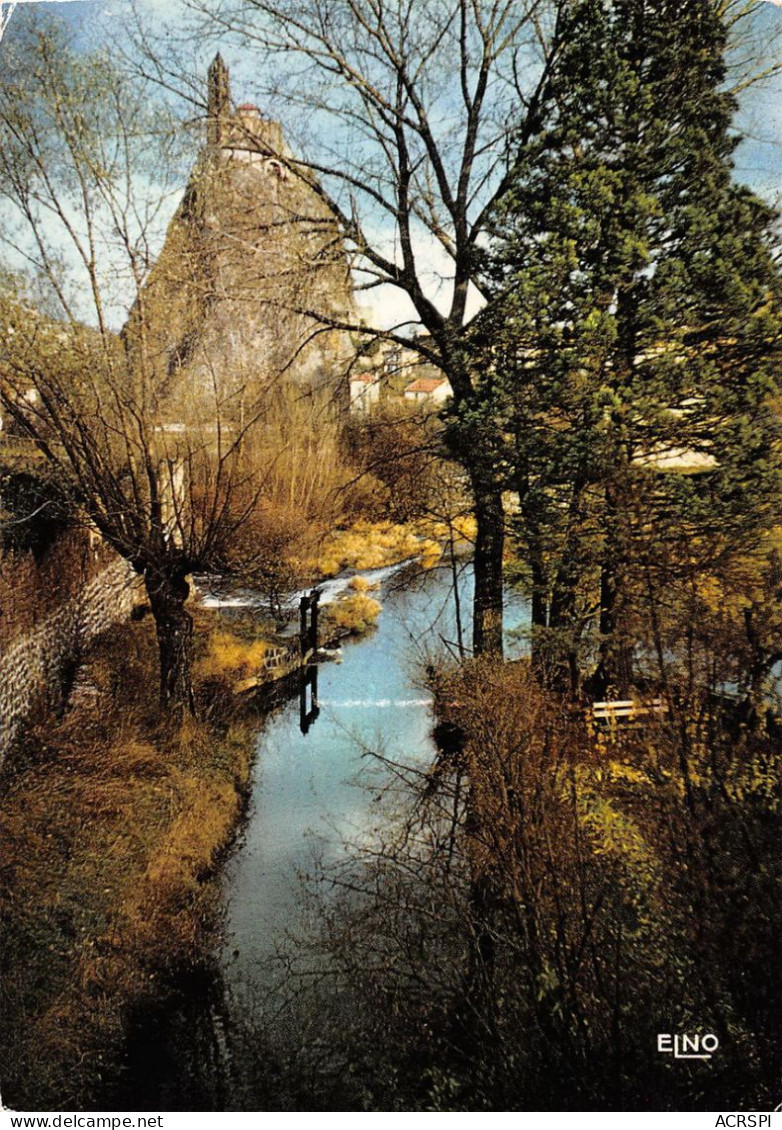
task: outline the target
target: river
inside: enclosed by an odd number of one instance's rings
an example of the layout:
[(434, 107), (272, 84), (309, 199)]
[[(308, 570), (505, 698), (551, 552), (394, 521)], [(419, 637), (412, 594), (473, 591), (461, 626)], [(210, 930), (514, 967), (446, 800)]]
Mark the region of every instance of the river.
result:
[[(420, 764), (433, 758), (431, 699), (422, 676), (427, 663), (454, 651), (457, 632), (451, 570), (443, 567), (423, 572), (417, 564), (362, 574), (380, 588), (374, 593), (384, 608), (371, 635), (342, 647), (342, 662), (321, 664), (318, 675), (319, 718), (306, 735), (301, 732), (298, 701), (290, 704), (267, 722), (259, 735), (249, 817), (243, 837), (226, 868), (223, 886), (227, 927), (222, 969), (232, 995), (245, 1005), (267, 981), (269, 962), (290, 932), (297, 933), (302, 876), (311, 873), (316, 858), (327, 859), (342, 850), (345, 842), (367, 834), (373, 812), (373, 791), (361, 777), (373, 751), (397, 761)], [(472, 589), (471, 567), (462, 565), (459, 588), (463, 620), (469, 624)], [(526, 613), (525, 602), (510, 594), (505, 617), (508, 626), (519, 626)], [(520, 653), (524, 642), (508, 637), (509, 654)], [(321, 599), (331, 599), (340, 589), (332, 587)]]
[[(452, 571), (445, 566), (429, 570), (411, 563), (361, 574), (378, 587), (372, 594), (383, 604), (377, 627), (363, 638), (343, 645), (341, 662), (322, 663), (318, 670), (319, 716), (306, 734), (301, 732), (299, 700), (293, 700), (265, 720), (258, 734), (251, 795), (244, 828), (223, 871), (222, 892), (225, 931), (214, 980), (184, 987), (177, 1007), (144, 1024), (132, 1077), (144, 1072), (149, 1105), (171, 1110), (278, 1110), (276, 1093), (268, 1091), (268, 1049), (275, 1044), (275, 1028), (289, 1024), (278, 989), (279, 958), (294, 937), (307, 932), (308, 924), (302, 882), (320, 860), (334, 860), (350, 840), (372, 836), (376, 790), (367, 786), (366, 769), (376, 763), (369, 752), (420, 766), (433, 760), (431, 700), (423, 676), (427, 663), (456, 652), (456, 621)], [(528, 606), (517, 594), (507, 594), (505, 614), (507, 654), (522, 654), (526, 644), (512, 631), (528, 621)], [(472, 590), (472, 565), (459, 564), (459, 600), (468, 641)], [(229, 607), (260, 603), (258, 595), (247, 592), (211, 601)], [(346, 577), (325, 585), (322, 601), (334, 599), (350, 580)]]

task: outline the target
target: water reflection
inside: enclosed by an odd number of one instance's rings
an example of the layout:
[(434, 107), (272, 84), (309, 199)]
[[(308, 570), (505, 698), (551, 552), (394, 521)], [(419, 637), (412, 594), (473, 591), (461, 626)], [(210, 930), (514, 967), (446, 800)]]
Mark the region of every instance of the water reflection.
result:
[[(377, 629), (358, 643), (344, 647), (341, 664), (307, 665), (302, 670), (298, 696), (266, 720), (260, 732), (251, 803), (244, 835), (224, 873), (225, 936), (217, 969), (188, 978), (179, 991), (161, 1002), (159, 1016), (146, 1012), (134, 1029), (124, 1076), (111, 1095), (117, 1109), (133, 1109), (133, 1096), (143, 1089), (149, 1105), (167, 1110), (333, 1110), (334, 1106), (319, 1107), (300, 1090), (294, 1107), (286, 1090), (286, 1064), (277, 1057), (280, 1039), (290, 1047), (299, 1046), (294, 1010), (280, 988), (280, 956), (291, 933), (306, 932), (308, 907), (302, 901), (301, 877), (342, 855), (346, 840), (369, 840), (378, 833), (375, 823), (377, 789), (366, 773), (374, 752), (406, 764), (423, 766), (433, 757), (431, 701), (423, 673), (427, 664), (458, 653), (462, 609), (471, 607), (472, 569), (459, 565), (456, 600), (451, 569), (388, 569), (380, 574), (382, 611)], [(512, 631), (528, 619), (526, 602), (511, 593), (505, 609), (509, 655), (524, 650)]]
[(300, 720), (299, 724), (302, 735), (306, 735), (320, 714), (318, 702), (318, 667), (316, 663), (302, 666), (300, 676), (299, 705)]
[[(371, 771), (378, 755), (408, 765), (426, 766), (433, 756), (431, 701), (424, 676), (427, 665), (458, 654), (458, 623), (461, 609), (471, 607), (472, 568), (461, 565), (456, 606), (450, 568), (428, 570), (412, 567), (386, 573), (378, 595), (383, 607), (376, 630), (357, 643), (344, 646), (341, 663), (304, 669), (299, 698), (267, 721), (259, 736), (250, 812), (243, 839), (225, 872), (226, 942), (223, 955), (225, 977), (242, 1008), (268, 990), (273, 980), (269, 970), (289, 932), (298, 933), (307, 914), (302, 902), (301, 878), (316, 871), (319, 862), (340, 859), (345, 843), (373, 835), (378, 784)], [(527, 606), (522, 599), (510, 593), (505, 618), (510, 631), (527, 619)], [(509, 654), (520, 653), (524, 645), (509, 640)]]

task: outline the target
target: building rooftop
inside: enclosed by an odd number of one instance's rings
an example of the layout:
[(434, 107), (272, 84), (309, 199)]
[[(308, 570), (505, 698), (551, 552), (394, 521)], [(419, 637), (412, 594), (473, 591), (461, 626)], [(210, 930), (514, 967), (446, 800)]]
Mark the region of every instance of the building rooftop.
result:
[(415, 380), (405, 388), (405, 392), (417, 392), (430, 393), (434, 391), (447, 381), (447, 377), (422, 377)]

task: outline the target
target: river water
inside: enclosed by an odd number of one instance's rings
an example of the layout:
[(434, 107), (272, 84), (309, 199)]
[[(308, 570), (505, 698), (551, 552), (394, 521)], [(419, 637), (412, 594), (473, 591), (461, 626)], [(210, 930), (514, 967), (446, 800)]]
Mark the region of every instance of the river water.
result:
[[(326, 862), (342, 851), (344, 843), (367, 835), (372, 823), (373, 791), (362, 772), (373, 763), (372, 752), (404, 763), (421, 764), (433, 759), (431, 700), (422, 677), (427, 663), (454, 651), (457, 633), (452, 571), (445, 567), (423, 571), (417, 565), (362, 574), (379, 588), (374, 594), (383, 605), (377, 627), (368, 637), (342, 647), (342, 662), (321, 664), (318, 674), (319, 717), (305, 736), (300, 729), (299, 702), (293, 702), (266, 722), (259, 736), (249, 818), (241, 842), (227, 866), (223, 885), (226, 923), (223, 972), (233, 998), (245, 1008), (269, 982), (272, 960), (288, 934), (300, 928), (301, 878), (312, 871), (316, 857)], [(468, 633), (472, 592), (472, 567), (462, 564), (459, 585), (462, 620)], [(504, 615), (510, 629), (522, 625), (527, 610), (523, 599), (510, 594)], [(522, 650), (524, 642), (508, 634), (509, 655)], [(340, 589), (333, 586), (321, 599), (331, 599)]]
[[(456, 609), (451, 568), (426, 569), (410, 564), (361, 574), (378, 587), (372, 594), (383, 604), (377, 627), (366, 636), (343, 646), (341, 661), (318, 666), (318, 717), (305, 735), (300, 728), (300, 704), (296, 698), (265, 720), (259, 731), (249, 806), (244, 828), (225, 867), (222, 886), (224, 938), (213, 981), (208, 985), (184, 987), (179, 1004), (143, 1027), (129, 1081), (133, 1086), (142, 1072), (149, 1105), (165, 1109), (278, 1109), (271, 1094), (264, 1098), (266, 1058), (252, 1054), (257, 1032), (273, 1046), (276, 1027), (287, 1023), (278, 990), (281, 955), (294, 937), (307, 933), (307, 901), (302, 897), (304, 880), (317, 863), (338, 859), (347, 842), (372, 836), (378, 781), (366, 771), (377, 764), (371, 753), (422, 767), (434, 759), (431, 702), (423, 674), (428, 663), (456, 653)], [(528, 606), (517, 594), (507, 594), (505, 612), (507, 655), (522, 654), (526, 644), (516, 630), (528, 622)], [(470, 563), (460, 562), (458, 589), (466, 642), (469, 634), (473, 581)], [(211, 601), (229, 607), (260, 603), (257, 594), (246, 592)], [(324, 585), (322, 603), (336, 598), (350, 581), (345, 577)]]

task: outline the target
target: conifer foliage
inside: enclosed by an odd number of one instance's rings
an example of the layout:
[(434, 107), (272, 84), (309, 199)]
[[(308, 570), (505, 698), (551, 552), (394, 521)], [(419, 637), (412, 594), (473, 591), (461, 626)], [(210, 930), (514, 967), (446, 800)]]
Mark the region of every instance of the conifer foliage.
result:
[(626, 689), (632, 674), (626, 628), (632, 569), (667, 562), (701, 568), (768, 522), (769, 501), (779, 482), (773, 459), (772, 373), (779, 349), (779, 279), (771, 245), (772, 210), (732, 179), (734, 97), (724, 91), (726, 30), (714, 4), (704, 0), (682, 5), (642, 0), (583, 0), (574, 8), (572, 30), (552, 83), (551, 114), (542, 135), (520, 154), (511, 188), (496, 210), (485, 278), (493, 296), (478, 332), (491, 356), (488, 395), (504, 424), (509, 485), (519, 491), (518, 537), (530, 561), (536, 660), (552, 679), (575, 687), (590, 666), (595, 693)]

